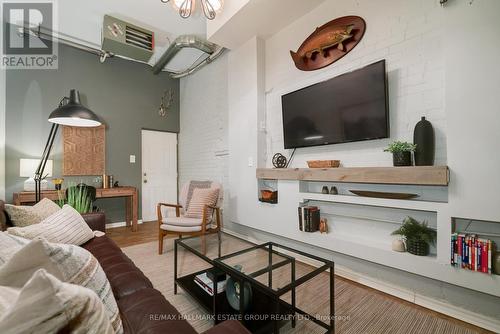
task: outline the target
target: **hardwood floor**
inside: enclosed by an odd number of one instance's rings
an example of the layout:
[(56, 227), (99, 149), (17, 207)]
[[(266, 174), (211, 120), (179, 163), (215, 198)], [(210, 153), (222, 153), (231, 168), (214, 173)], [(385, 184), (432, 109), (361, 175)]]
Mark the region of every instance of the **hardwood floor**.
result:
[(123, 227), (111, 228), (106, 230), (106, 234), (113, 240), (117, 243), (117, 245), (121, 248), (150, 242), (158, 240), (158, 224), (156, 220), (151, 222), (145, 222), (138, 225), (138, 230), (133, 233), (130, 227)]
[[(158, 226), (156, 221), (152, 222), (146, 222), (138, 226), (138, 231), (133, 233), (130, 227), (121, 227), (109, 229), (106, 232), (108, 236), (112, 239), (122, 248), (142, 244), (153, 242), (158, 240)], [(491, 333), (491, 332), (448, 316), (405, 301), (398, 298), (349, 280), (336, 276), (336, 279), (346, 281), (368, 291), (372, 291), (379, 295), (383, 296), (388, 302), (396, 300), (415, 309), (417, 309), (427, 313), (429, 317), (436, 317), (446, 319), (463, 327), (474, 331), (478, 333)], [(170, 238), (175, 238), (175, 236), (171, 236)]]

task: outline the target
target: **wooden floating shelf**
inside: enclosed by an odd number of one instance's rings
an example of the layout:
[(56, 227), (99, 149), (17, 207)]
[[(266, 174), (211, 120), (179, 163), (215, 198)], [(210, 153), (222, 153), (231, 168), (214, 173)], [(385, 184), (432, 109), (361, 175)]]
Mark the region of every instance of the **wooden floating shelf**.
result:
[(447, 166), (415, 166), (413, 167), (354, 167), (332, 168), (318, 169), (320, 168), (303, 168), (285, 169), (261, 168), (257, 169), (256, 173), (257, 179), (290, 180), (317, 181), (330, 182), (360, 183), (379, 184), (412, 185), (447, 186), (449, 182), (449, 170)]

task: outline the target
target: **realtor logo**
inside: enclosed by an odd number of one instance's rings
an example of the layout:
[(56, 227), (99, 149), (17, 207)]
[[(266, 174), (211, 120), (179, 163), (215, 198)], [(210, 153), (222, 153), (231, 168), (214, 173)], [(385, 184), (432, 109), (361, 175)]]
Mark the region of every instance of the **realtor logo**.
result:
[(13, 69), (53, 69), (57, 68), (57, 45), (53, 43), (52, 36), (54, 29), (54, 3), (51, 1), (27, 2), (9, 1), (2, 1), (2, 59), (1, 64), (2, 68)]

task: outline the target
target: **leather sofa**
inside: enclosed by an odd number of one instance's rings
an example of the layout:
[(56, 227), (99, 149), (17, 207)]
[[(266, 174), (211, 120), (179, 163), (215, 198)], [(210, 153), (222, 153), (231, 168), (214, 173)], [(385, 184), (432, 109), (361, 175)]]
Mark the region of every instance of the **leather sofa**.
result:
[[(113, 241), (106, 236), (94, 238), (82, 246), (94, 255), (101, 265), (109, 281), (119, 308), (125, 333), (138, 333), (143, 334), (188, 333), (197, 334), (195, 330), (165, 298), (158, 290), (154, 289), (150, 281), (121, 250)], [(250, 333), (238, 321), (230, 320), (219, 324), (209, 330), (204, 334), (246, 334)], [(103, 213), (83, 214), (85, 220), (91, 229), (105, 232), (105, 217)], [(0, 225), (4, 228), (9, 225), (7, 217), (3, 209), (4, 204), (0, 200)]]

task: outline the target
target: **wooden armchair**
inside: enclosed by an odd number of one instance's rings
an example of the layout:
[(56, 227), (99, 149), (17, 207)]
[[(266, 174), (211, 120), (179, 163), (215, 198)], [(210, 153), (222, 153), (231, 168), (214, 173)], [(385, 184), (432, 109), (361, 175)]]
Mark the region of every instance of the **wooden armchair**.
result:
[[(177, 235), (181, 238), (186, 235), (193, 236), (219, 232), (221, 229), (221, 209), (223, 198), (223, 190), (221, 184), (214, 182), (211, 183), (210, 188), (219, 190), (219, 197), (215, 206), (205, 205), (203, 209), (203, 213), (201, 218), (192, 218), (183, 216), (188, 206), (189, 195), (191, 182), (189, 182), (182, 187), (179, 197), (179, 204), (157, 203), (157, 210), (159, 233), (159, 254), (163, 253), (163, 240), (166, 235)], [(164, 216), (161, 209), (165, 207), (168, 208), (175, 208), (175, 217)]]

